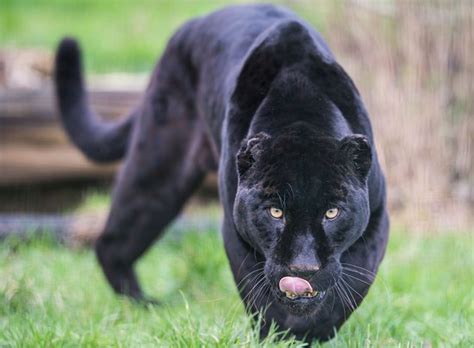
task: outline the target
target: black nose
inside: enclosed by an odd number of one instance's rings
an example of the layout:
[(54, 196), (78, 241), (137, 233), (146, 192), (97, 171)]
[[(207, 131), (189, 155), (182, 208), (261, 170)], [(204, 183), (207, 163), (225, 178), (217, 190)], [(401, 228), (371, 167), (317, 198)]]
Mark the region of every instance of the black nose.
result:
[(313, 275), (320, 269), (320, 265), (318, 264), (293, 264), (289, 266), (289, 270), (295, 275), (298, 276), (309, 277)]

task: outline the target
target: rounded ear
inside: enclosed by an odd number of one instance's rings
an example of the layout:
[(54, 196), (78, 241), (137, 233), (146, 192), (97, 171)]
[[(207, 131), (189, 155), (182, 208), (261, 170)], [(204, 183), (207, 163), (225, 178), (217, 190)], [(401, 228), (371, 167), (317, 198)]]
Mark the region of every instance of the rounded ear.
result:
[(250, 136), (242, 142), (241, 147), (236, 156), (237, 162), (237, 166), (238, 172), (240, 177), (244, 175), (256, 161), (261, 153), (263, 149), (264, 143), (271, 137), (266, 133), (260, 132), (256, 134), (251, 136)]
[(372, 161), (372, 148), (366, 136), (358, 134), (353, 134), (355, 135), (348, 136), (342, 139), (338, 150), (338, 160), (344, 165), (348, 166), (356, 175), (361, 180), (365, 180), (367, 177), (371, 167)]

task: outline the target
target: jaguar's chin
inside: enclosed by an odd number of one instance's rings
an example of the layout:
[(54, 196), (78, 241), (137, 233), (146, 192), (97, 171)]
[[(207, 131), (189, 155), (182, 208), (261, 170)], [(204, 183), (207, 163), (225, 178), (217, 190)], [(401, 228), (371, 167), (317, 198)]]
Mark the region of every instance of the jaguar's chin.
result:
[(274, 289), (274, 295), (278, 300), (291, 314), (299, 316), (306, 316), (314, 313), (318, 311), (326, 298), (327, 291), (313, 291), (312, 293), (296, 294), (289, 292), (281, 292), (280, 289)]

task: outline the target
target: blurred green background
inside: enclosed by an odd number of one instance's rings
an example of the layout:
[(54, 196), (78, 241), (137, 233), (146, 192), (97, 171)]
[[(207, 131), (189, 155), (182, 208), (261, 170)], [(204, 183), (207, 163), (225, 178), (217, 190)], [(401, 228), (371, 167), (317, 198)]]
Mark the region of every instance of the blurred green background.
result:
[[(192, 17), (203, 15), (226, 5), (249, 2), (241, 0), (232, 2), (223, 0), (200, 1), (194, 0), (142, 0), (138, 1), (116, 0), (76, 0), (72, 1), (62, 0), (2, 0), (0, 7), (0, 44), (4, 47), (36, 47), (54, 49), (61, 38), (66, 35), (78, 38), (87, 54), (86, 66), (89, 71), (96, 72), (126, 71), (133, 72), (150, 71), (164, 48), (168, 39), (179, 26)], [(307, 9), (323, 2), (276, 1), (277, 4), (289, 5), (297, 10), (301, 8)], [(305, 14), (314, 22), (320, 24), (324, 22), (324, 15), (327, 10), (327, 1), (322, 11)], [(319, 24), (318, 29), (324, 29)]]
[[(392, 214), (397, 214), (397, 221), (418, 231), (466, 229), (474, 224), (474, 177), (472, 148), (474, 128), (474, 89), (472, 81), (474, 41), (472, 33), (473, 23), (473, 5), (471, 1), (362, 1), (282, 0), (274, 3), (289, 7), (311, 23), (323, 34), (339, 61), (353, 79), (361, 92), (372, 120), (380, 159), (386, 172), (389, 189), (388, 201)], [(93, 75), (115, 72), (140, 73), (139, 78), (116, 77), (107, 86), (124, 88), (134, 86), (136, 92), (143, 90), (148, 76), (175, 29), (186, 20), (230, 4), (225, 1), (136, 1), (114, 0), (93, 1), (87, 0), (64, 1), (58, 0), (1, 0), (0, 5), (0, 88), (8, 93), (17, 86), (25, 88), (25, 75), (42, 72), (34, 86), (37, 91), (48, 90), (54, 50), (59, 40), (66, 35), (78, 37), (82, 46), (88, 81), (93, 80)], [(48, 100), (29, 106), (34, 111), (48, 103), (54, 105), (50, 95)], [(11, 166), (10, 157), (4, 154), (4, 166)], [(78, 158), (71, 147), (66, 158)], [(19, 107), (3, 107), (0, 113)], [(31, 99), (21, 99), (26, 106)], [(31, 155), (25, 162), (33, 163)]]
[(147, 71), (151, 69), (170, 36), (178, 26), (191, 17), (204, 14), (225, 4), (225, 1), (140, 1), (112, 0), (94, 1), (90, 0), (76, 1), (52, 0), (2, 0), (0, 7), (0, 44), (4, 46), (37, 47), (53, 49), (64, 35), (74, 36), (79, 39), (87, 55), (87, 69), (94, 72), (127, 71)]

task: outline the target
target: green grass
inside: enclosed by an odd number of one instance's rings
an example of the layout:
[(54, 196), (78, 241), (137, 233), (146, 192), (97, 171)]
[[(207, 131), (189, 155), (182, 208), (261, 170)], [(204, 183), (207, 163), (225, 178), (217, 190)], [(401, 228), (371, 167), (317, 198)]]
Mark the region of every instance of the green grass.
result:
[[(161, 306), (145, 308), (113, 295), (99, 271), (92, 252), (87, 249), (69, 249), (48, 240), (34, 240), (28, 243), (18, 243), (12, 240), (0, 245), (0, 347), (101, 346), (134, 347), (163, 346), (199, 347), (204, 346), (260, 346), (257, 336), (242, 308), (228, 266), (217, 228), (193, 228), (191, 224), (181, 223), (171, 227), (167, 236), (155, 246), (137, 266), (146, 292), (156, 296), (163, 302)], [(364, 303), (343, 327), (338, 336), (326, 346), (378, 346), (461, 346), (470, 347), (474, 345), (473, 258), (472, 234), (416, 235), (398, 231), (393, 233), (386, 258), (375, 284)], [(276, 335), (272, 335), (264, 344), (274, 347)], [(296, 346), (296, 341), (284, 341), (279, 346)]]

